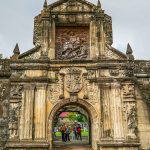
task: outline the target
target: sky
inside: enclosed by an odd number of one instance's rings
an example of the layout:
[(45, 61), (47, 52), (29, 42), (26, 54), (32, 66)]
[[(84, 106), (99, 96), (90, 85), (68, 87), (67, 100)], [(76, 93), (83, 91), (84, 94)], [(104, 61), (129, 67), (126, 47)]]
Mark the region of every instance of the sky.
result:
[[(113, 21), (113, 46), (119, 50), (125, 53), (126, 51), (127, 43), (131, 43), (130, 44), (133, 50), (133, 53), (136, 59), (145, 59), (149, 60), (150, 58), (150, 18), (150, 0), (101, 0), (103, 10), (105, 10), (105, 13), (111, 16)], [(43, 7), (44, 0), (0, 0), (0, 53), (3, 53), (4, 58), (8, 58), (13, 54), (13, 50), (17, 42), (20, 48), (21, 53), (22, 53), (34, 47), (33, 42), (33, 35), (34, 17), (39, 14)], [(93, 3), (97, 5), (97, 0), (88, 0)], [(48, 4), (55, 2), (55, 0), (48, 0)]]

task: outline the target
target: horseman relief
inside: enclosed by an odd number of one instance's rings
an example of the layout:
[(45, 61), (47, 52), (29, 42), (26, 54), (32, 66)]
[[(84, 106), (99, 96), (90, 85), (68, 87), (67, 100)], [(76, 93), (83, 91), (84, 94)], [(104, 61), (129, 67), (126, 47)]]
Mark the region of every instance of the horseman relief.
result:
[(88, 58), (89, 48), (89, 28), (87, 27), (75, 27), (77, 28), (71, 27), (57, 27), (56, 34), (56, 58), (59, 59), (63, 60), (66, 59), (84, 59)]

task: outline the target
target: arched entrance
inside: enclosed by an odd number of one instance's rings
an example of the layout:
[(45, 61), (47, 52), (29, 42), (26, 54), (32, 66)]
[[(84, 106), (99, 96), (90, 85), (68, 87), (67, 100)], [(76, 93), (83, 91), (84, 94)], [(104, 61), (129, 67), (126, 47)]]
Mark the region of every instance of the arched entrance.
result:
[(64, 100), (55, 105), (51, 111), (48, 119), (48, 126), (47, 124), (48, 128), (47, 130), (48, 136), (48, 140), (50, 144), (50, 148), (54, 147), (53, 146), (53, 130), (54, 120), (56, 115), (59, 110), (68, 105), (71, 105), (79, 107), (85, 110), (88, 114), (90, 122), (90, 133), (89, 138), (90, 136), (89, 143), (95, 150), (97, 145), (98, 144), (96, 144), (99, 138), (100, 133), (99, 132), (99, 121), (98, 114), (94, 107), (91, 104), (84, 100), (80, 99), (78, 99), (78, 100), (74, 102), (70, 101), (70, 99), (65, 99), (67, 100)]
[[(91, 145), (91, 120), (89, 115), (85, 109), (84, 109), (80, 106), (73, 104), (68, 104), (70, 105), (63, 106), (56, 114), (53, 121), (53, 145), (54, 147), (67, 146), (71, 146), (69, 145), (76, 146), (80, 146)], [(68, 134), (65, 133), (67, 132), (62, 133), (61, 130), (63, 130), (67, 131)]]

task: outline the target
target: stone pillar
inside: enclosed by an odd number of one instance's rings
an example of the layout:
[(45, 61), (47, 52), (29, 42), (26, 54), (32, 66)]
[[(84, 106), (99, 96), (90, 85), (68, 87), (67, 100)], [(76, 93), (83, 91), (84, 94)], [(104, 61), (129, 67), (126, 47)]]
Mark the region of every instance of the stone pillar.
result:
[(43, 20), (42, 23), (42, 50), (44, 55), (46, 55), (48, 52), (47, 53), (48, 49), (49, 35), (49, 20)]
[(119, 83), (112, 83), (111, 88), (111, 108), (112, 120), (113, 126), (114, 140), (123, 140), (124, 138), (123, 122), (122, 106), (121, 97), (121, 91), (120, 89), (121, 87)]
[(33, 107), (35, 95), (34, 92), (35, 86), (33, 85), (25, 85), (24, 88), (23, 98), (22, 105), (21, 117), (20, 124), (20, 139), (28, 139), (28, 140), (32, 139), (33, 134), (32, 130), (33, 132)]
[(99, 45), (100, 45), (99, 52), (100, 50), (99, 54), (100, 52), (100, 58), (104, 58), (105, 54), (105, 40), (104, 36), (103, 23), (101, 23), (100, 26), (100, 36)]
[(101, 96), (102, 100), (102, 109), (101, 107), (102, 111), (102, 118), (103, 126), (102, 137), (104, 138), (108, 138), (113, 136), (112, 133), (112, 122), (111, 118), (112, 120), (111, 115), (111, 101), (110, 103), (111, 99), (110, 88), (110, 84), (104, 84), (106, 85), (102, 85), (101, 88), (101, 92), (102, 98)]
[(56, 27), (55, 22), (53, 18), (51, 18), (51, 21), (49, 25), (49, 50), (48, 55), (50, 59), (54, 60), (55, 58), (55, 32), (56, 28), (55, 25)]
[(135, 88), (134, 83), (126, 82), (127, 83), (122, 83), (122, 88), (123, 104), (123, 110), (124, 124), (124, 128), (126, 139), (135, 139), (137, 138), (136, 133), (137, 135), (137, 112), (136, 108), (135, 93)]
[(39, 84), (36, 86), (35, 101), (35, 108), (34, 115), (35, 131), (35, 139), (40, 140), (47, 138), (46, 137), (46, 91), (47, 85), (45, 84)]
[(96, 21), (97, 33), (97, 43), (96, 48), (97, 46), (98, 54), (99, 54), (98, 57), (102, 59), (103, 57), (104, 59), (105, 53), (105, 43), (104, 32), (103, 25), (103, 21)]
[(97, 43), (97, 39), (96, 35), (97, 31), (96, 25), (94, 21), (91, 21), (90, 26), (90, 59), (95, 59), (97, 57), (98, 59), (99, 54), (97, 50), (97, 45), (96, 47)]

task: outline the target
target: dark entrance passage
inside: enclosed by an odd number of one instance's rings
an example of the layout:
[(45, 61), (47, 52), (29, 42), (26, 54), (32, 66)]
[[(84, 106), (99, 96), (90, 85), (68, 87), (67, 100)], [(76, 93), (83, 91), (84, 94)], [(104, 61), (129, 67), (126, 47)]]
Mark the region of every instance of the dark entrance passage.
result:
[(60, 109), (55, 115), (53, 122), (53, 147), (57, 148), (62, 147), (60, 148), (64, 147), (66, 148), (69, 146), (86, 146), (91, 144), (91, 123), (90, 118), (86, 110), (79, 106), (73, 105), (67, 105)]

